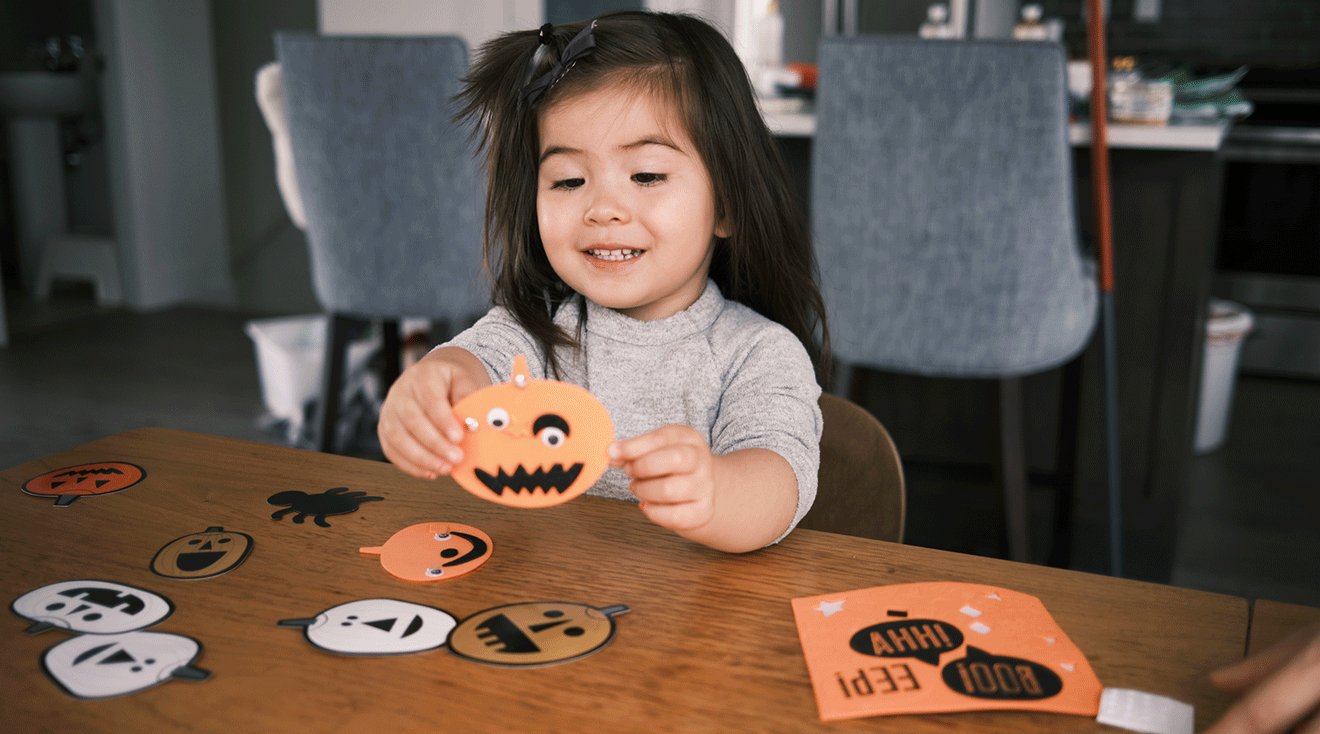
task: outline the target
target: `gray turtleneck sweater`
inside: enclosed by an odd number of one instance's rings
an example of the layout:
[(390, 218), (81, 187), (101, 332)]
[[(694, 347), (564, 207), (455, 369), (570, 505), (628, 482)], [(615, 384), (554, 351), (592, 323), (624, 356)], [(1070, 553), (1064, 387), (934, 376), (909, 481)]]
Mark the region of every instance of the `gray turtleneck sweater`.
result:
[[(561, 379), (591, 391), (609, 411), (618, 439), (630, 438), (669, 424), (684, 424), (699, 430), (717, 456), (746, 448), (768, 448), (785, 458), (796, 473), (798, 494), (796, 511), (783, 539), (810, 509), (816, 494), (822, 420), (817, 401), (821, 393), (807, 351), (790, 331), (739, 303), (725, 300), (714, 282), (709, 280), (701, 297), (687, 309), (664, 320), (638, 321), (588, 300), (582, 355), (568, 349), (560, 352)], [(445, 345), (467, 349), (484, 364), (492, 382), (509, 382), (514, 355), (524, 354), (533, 378), (549, 379), (542, 349), (505, 308), (497, 307)], [(588, 492), (594, 495), (637, 501), (628, 488), (629, 479), (620, 469), (609, 468)], [(577, 331), (579, 310), (575, 299), (558, 310), (554, 321), (571, 334)]]

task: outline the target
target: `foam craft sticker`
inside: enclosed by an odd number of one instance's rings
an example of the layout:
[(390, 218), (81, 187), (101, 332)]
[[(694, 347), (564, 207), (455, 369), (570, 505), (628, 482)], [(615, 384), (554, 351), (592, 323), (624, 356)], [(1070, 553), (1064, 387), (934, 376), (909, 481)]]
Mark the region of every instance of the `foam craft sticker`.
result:
[(387, 540), (384, 546), (359, 548), (361, 554), (379, 556), (381, 564), (387, 572), (400, 579), (419, 582), (451, 580), (475, 570), (489, 559), (493, 551), (493, 542), (487, 534), (477, 528), (457, 523), (432, 522), (412, 525), (397, 532)]
[(73, 637), (50, 648), (43, 654), (42, 664), (47, 674), (71, 696), (83, 699), (99, 699), (119, 696), (147, 689), (172, 679), (200, 681), (208, 679), (211, 673), (190, 665), (201, 653), (201, 645), (193, 639), (175, 634), (138, 631), (105, 636), (93, 635)]
[(21, 490), (30, 495), (42, 497), (57, 496), (56, 507), (66, 507), (82, 496), (107, 494), (124, 490), (137, 484), (146, 476), (144, 470), (136, 465), (123, 462), (97, 462), (58, 469), (29, 480), (22, 485)]
[(479, 662), (503, 666), (542, 666), (579, 659), (600, 650), (612, 639), (616, 628), (612, 617), (630, 611), (626, 605), (616, 605), (600, 608), (575, 603), (557, 602), (531, 602), (506, 605), (485, 610), (463, 620), (450, 634), (448, 643), (451, 651), (461, 657)]
[(202, 579), (215, 577), (234, 569), (244, 561), (252, 550), (254, 542), (251, 536), (241, 532), (227, 531), (221, 526), (212, 526), (203, 531), (178, 538), (160, 549), (151, 561), (150, 568), (153, 573), (163, 577), (177, 579)]
[(614, 426), (604, 405), (587, 390), (569, 383), (531, 378), (524, 355), (514, 357), (512, 381), (488, 386), (462, 399), (452, 410), (467, 429), (462, 445), (463, 461), (452, 470), (451, 476), (472, 494), (501, 504), (526, 508), (546, 507), (568, 501), (589, 489), (607, 468), (606, 448), (614, 441)]
[(103, 635), (121, 633), (149, 627), (169, 617), (174, 611), (173, 604), (165, 597), (146, 590), (114, 582), (95, 580), (73, 580), (49, 584), (25, 593), (10, 604), (14, 613), (33, 622), (25, 631), (32, 635), (54, 628), (80, 633)]
[(361, 502), (383, 500), (380, 496), (364, 496), (367, 492), (359, 491), (349, 492), (345, 486), (327, 490), (321, 494), (309, 495), (305, 492), (293, 490), (276, 493), (267, 499), (268, 505), (286, 505), (285, 509), (278, 510), (271, 515), (272, 519), (279, 520), (287, 513), (298, 512), (292, 519), (294, 523), (302, 524), (307, 516), (313, 516), (315, 524), (322, 527), (331, 527), (325, 520), (326, 515), (348, 514), (357, 511)]
[(954, 582), (931, 582), (886, 586), (792, 599), (792, 607), (822, 721), (877, 715), (935, 713), (980, 710), (1027, 710), (1096, 716), (1103, 687), (1082, 652), (1065, 636), (1038, 598), (998, 587)]
[(443, 647), (456, 622), (452, 615), (434, 607), (388, 598), (375, 598), (349, 602), (332, 607), (311, 618), (280, 620), (278, 626), (303, 628), (305, 639), (315, 647), (330, 653), (351, 656), (381, 656), (419, 653)]

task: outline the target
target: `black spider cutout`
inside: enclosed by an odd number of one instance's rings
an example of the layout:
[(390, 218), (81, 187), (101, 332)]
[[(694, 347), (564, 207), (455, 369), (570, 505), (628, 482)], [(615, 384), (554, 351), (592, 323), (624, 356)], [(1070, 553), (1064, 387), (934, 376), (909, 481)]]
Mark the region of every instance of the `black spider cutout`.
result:
[(320, 494), (312, 495), (296, 490), (280, 492), (269, 497), (267, 503), (273, 505), (285, 505), (285, 508), (272, 513), (271, 518), (277, 521), (290, 512), (297, 512), (292, 521), (301, 524), (308, 515), (314, 516), (314, 523), (322, 527), (331, 527), (325, 520), (326, 515), (339, 515), (357, 511), (361, 502), (384, 499), (377, 496), (364, 496), (367, 492), (359, 491), (348, 492), (346, 486), (327, 490)]

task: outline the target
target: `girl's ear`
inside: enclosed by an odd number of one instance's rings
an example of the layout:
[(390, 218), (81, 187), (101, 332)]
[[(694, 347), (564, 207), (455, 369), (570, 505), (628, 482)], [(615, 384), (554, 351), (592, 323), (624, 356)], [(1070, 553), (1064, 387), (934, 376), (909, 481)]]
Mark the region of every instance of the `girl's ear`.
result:
[(715, 223), (714, 234), (717, 237), (722, 239), (730, 237), (732, 234), (732, 228), (725, 217)]

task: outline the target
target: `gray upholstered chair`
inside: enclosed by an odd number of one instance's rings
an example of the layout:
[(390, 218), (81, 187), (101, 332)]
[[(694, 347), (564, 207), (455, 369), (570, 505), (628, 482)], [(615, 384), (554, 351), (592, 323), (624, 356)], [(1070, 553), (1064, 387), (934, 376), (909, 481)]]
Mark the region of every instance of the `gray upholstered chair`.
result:
[(823, 421), (817, 497), (811, 509), (797, 527), (902, 543), (905, 524), (906, 496), (904, 475), (900, 456), (889, 434), (878, 420), (864, 408), (842, 397), (824, 392), (819, 400)]
[(330, 321), (318, 440), (321, 451), (333, 451), (346, 345), (352, 332), (368, 320), (383, 320), (386, 387), (399, 375), (398, 318), (422, 317), (452, 325), (482, 311), (490, 298), (480, 273), (482, 213), (485, 185), (466, 129), (451, 121), (457, 108), (451, 100), (469, 66), (466, 44), (458, 37), (358, 37), (279, 32), (276, 36), (296, 178), (306, 216), (315, 292)]
[(846, 365), (928, 376), (1000, 379), (1001, 464), (1011, 558), (1027, 560), (1026, 480), (1020, 378), (1069, 363), (1075, 367), (1097, 321), (1097, 288), (1079, 249), (1075, 226), (1063, 48), (1054, 44), (856, 37), (827, 39), (821, 43), (811, 191), (812, 226), (821, 267), (835, 356)]

